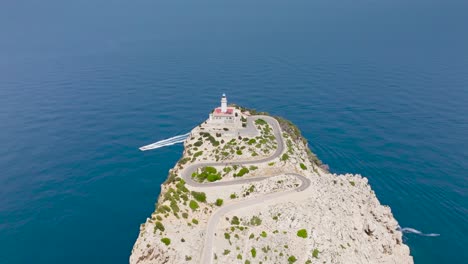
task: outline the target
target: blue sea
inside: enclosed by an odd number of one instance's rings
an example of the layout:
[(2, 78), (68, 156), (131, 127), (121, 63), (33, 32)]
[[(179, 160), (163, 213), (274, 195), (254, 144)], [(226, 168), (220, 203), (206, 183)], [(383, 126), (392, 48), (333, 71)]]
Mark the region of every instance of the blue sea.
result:
[(404, 236), (416, 263), (466, 263), (468, 239), (468, 1), (400, 0), (385, 1), (363, 0), (302, 0), (171, 1), (149, 0), (124, 1), (120, 0), (41, 1), (3, 0), (0, 7), (0, 263), (97, 263), (127, 263), (141, 223), (152, 213), (163, 181), (183, 152), (180, 144), (145, 152), (137, 150), (141, 146), (185, 133), (206, 119), (209, 111), (218, 104), (223, 92), (231, 102), (285, 117), (299, 126), (314, 152), (336, 173), (358, 173), (367, 177), (382, 204), (389, 205), (400, 225), (441, 236), (429, 237), (408, 233)]

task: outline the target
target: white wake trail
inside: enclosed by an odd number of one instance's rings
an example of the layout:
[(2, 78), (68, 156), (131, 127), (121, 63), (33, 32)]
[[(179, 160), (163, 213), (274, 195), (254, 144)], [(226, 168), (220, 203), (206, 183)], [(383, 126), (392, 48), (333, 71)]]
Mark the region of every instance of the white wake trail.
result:
[(439, 234), (433, 233), (429, 233), (427, 234), (413, 228), (406, 227), (404, 228), (398, 227), (399, 230), (404, 233), (409, 233), (416, 234), (421, 236), (436, 237), (441, 235)]
[(184, 142), (186, 138), (190, 135), (190, 133), (186, 133), (186, 134), (176, 136), (153, 143), (139, 148), (142, 152), (143, 151), (160, 148), (163, 147), (173, 145), (175, 144)]

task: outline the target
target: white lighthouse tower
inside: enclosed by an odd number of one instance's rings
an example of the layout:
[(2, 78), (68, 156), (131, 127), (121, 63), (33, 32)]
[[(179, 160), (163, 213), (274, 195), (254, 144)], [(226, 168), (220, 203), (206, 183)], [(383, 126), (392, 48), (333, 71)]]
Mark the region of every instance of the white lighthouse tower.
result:
[(233, 124), (237, 122), (238, 120), (240, 123), (240, 112), (234, 107), (228, 107), (227, 104), (227, 99), (225, 94), (223, 92), (221, 100), (221, 106), (214, 109), (212, 113), (210, 113), (209, 118), (210, 123), (215, 124)]
[(221, 111), (222, 113), (226, 113), (227, 111), (227, 99), (225, 94), (223, 93), (221, 100)]

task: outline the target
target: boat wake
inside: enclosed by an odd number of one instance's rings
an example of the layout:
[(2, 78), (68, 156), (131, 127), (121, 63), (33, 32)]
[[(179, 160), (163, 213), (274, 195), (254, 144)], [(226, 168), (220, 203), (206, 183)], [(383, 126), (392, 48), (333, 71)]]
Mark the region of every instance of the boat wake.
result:
[(427, 234), (413, 228), (406, 227), (404, 228), (398, 227), (398, 231), (399, 230), (404, 233), (408, 233), (420, 235), (420, 236), (435, 237), (440, 236), (440, 234), (433, 233), (429, 233)]
[(186, 138), (190, 135), (190, 133), (186, 133), (186, 134), (176, 136), (166, 139), (138, 148), (142, 151), (143, 151), (160, 148), (163, 147), (173, 145), (175, 144), (184, 142)]

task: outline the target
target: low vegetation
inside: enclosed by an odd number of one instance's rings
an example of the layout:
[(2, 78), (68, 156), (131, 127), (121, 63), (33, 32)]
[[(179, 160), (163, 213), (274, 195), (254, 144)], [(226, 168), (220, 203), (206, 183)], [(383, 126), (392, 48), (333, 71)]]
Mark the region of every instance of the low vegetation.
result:
[(318, 258), (319, 252), (319, 250), (318, 249), (314, 249), (312, 253), (312, 255), (314, 258)]
[(307, 238), (308, 236), (306, 229), (301, 229), (297, 231), (297, 235), (298, 237)]
[(254, 259), (256, 256), (256, 249), (254, 248), (251, 249), (251, 254)]
[(307, 167), (302, 163), (300, 163), (300, 165), (301, 169), (306, 170), (307, 170)]
[(290, 256), (288, 259), (288, 263), (291, 264), (296, 262), (297, 260), (298, 259), (294, 256)]
[(258, 226), (261, 225), (262, 221), (260, 217), (256, 216), (253, 216), (250, 221), (250, 224), (254, 226)]
[(241, 177), (248, 173), (249, 173), (249, 169), (245, 167), (244, 167), (240, 169), (239, 172), (234, 174), (234, 177)]
[(194, 211), (198, 209), (199, 207), (198, 203), (196, 201), (192, 200), (189, 202), (189, 207)]
[(163, 232), (165, 231), (165, 227), (164, 226), (161, 222), (157, 221), (155, 223), (154, 231), (159, 230)]
[(220, 180), (222, 178), (220, 173), (218, 172), (216, 168), (208, 166), (203, 168), (202, 168), (200, 173), (195, 172), (193, 173), (192, 174), (192, 178), (193, 178), (200, 182), (204, 182), (206, 180), (210, 182), (212, 182)]
[(192, 195), (195, 199), (196, 200), (200, 202), (206, 202), (206, 194), (204, 192), (200, 192), (192, 191), (191, 193)]
[(170, 245), (171, 241), (169, 238), (165, 237), (166, 238), (162, 238), (161, 241), (163, 243), (167, 246)]

